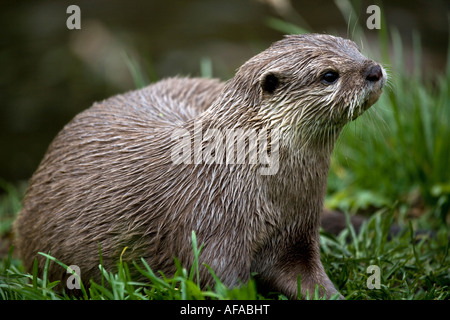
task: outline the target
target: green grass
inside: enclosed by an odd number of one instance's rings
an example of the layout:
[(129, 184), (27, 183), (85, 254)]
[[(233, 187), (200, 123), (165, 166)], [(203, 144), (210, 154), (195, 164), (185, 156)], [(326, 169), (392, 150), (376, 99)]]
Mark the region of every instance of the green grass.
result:
[[(424, 235), (419, 237), (415, 236), (412, 224), (400, 234), (390, 238), (389, 229), (394, 220), (395, 209), (385, 209), (376, 213), (364, 223), (360, 231), (356, 233), (351, 224), (338, 236), (321, 232), (321, 255), (324, 266), (331, 279), (347, 299), (450, 299), (450, 279), (449, 232), (443, 228), (433, 236)], [(178, 262), (174, 260), (177, 270), (174, 276), (168, 277), (151, 269), (144, 260), (134, 262), (130, 265), (122, 261), (118, 261), (118, 271), (113, 273), (98, 266), (103, 278), (100, 283), (91, 282), (89, 290), (84, 290), (76, 299), (109, 300), (164, 300), (243, 299), (247, 300), (264, 299), (287, 299), (282, 294), (274, 293), (265, 296), (258, 292), (257, 282), (253, 279), (241, 287), (230, 289), (223, 285), (217, 277), (214, 287), (203, 290), (198, 286), (198, 269), (206, 266), (198, 265), (198, 259), (194, 259), (195, 263), (191, 269), (187, 270)], [(21, 300), (25, 299), (54, 300), (67, 300), (74, 299), (67, 288), (64, 293), (54, 290), (58, 282), (50, 282), (45, 271), (39, 275), (36, 268), (30, 273), (25, 272), (20, 262), (12, 257), (12, 246), (7, 256), (0, 259), (0, 299)], [(367, 271), (368, 265), (377, 265), (380, 269), (381, 289), (368, 289), (367, 280), (370, 275)], [(10, 187), (9, 192), (0, 199), (1, 204), (15, 203), (19, 200), (18, 193)], [(8, 206), (1, 205), (1, 225), (9, 224), (14, 212), (5, 210)], [(196, 258), (201, 250), (193, 233), (193, 254)], [(144, 280), (136, 281), (132, 278), (130, 270), (137, 270)], [(47, 257), (47, 263), (54, 261), (62, 268), (67, 266), (50, 256), (42, 254)], [(321, 299), (318, 290), (305, 298), (309, 299)]]
[[(396, 237), (389, 238), (389, 229), (394, 219), (395, 209), (387, 209), (374, 214), (363, 226), (357, 235), (350, 223), (338, 237), (325, 233), (321, 234), (322, 259), (327, 272), (346, 298), (352, 299), (450, 299), (449, 246), (449, 232), (442, 228), (434, 237), (424, 236), (415, 238), (412, 225)], [(198, 260), (190, 270), (186, 270), (176, 261), (177, 271), (173, 277), (167, 277), (154, 271), (142, 260), (129, 265), (118, 260), (118, 271), (114, 273), (99, 268), (103, 275), (102, 283), (92, 283), (88, 292), (84, 292), (78, 299), (109, 300), (163, 300), (186, 299), (286, 299), (282, 295), (274, 293), (265, 297), (258, 293), (256, 280), (252, 280), (242, 287), (230, 289), (224, 286), (217, 277), (214, 287), (207, 290), (201, 290), (198, 285), (198, 268), (204, 267), (198, 265)], [(75, 299), (70, 295), (53, 290), (58, 283), (48, 281), (45, 271), (39, 275), (36, 268), (29, 274), (24, 271), (20, 262), (12, 257), (12, 246), (8, 255), (0, 259), (0, 299)], [(3, 231), (2, 236), (7, 234), (21, 198), (21, 192), (7, 184), (7, 193), (0, 198), (0, 226)], [(378, 265), (381, 271), (381, 289), (367, 289), (366, 281), (369, 275), (366, 268), (370, 265)], [(134, 281), (131, 276), (131, 267), (143, 275), (145, 280)], [(197, 257), (201, 249), (193, 237), (193, 255)], [(320, 299), (316, 291), (306, 298), (313, 299)], [(48, 262), (55, 259), (48, 256)]]
[[(118, 261), (117, 272), (110, 272), (99, 265), (99, 271), (102, 275), (101, 283), (91, 282), (88, 290), (81, 283), (79, 291), (75, 297), (64, 283), (64, 290), (54, 290), (60, 281), (50, 282), (47, 278), (47, 270), (50, 262), (54, 262), (67, 271), (68, 266), (50, 255), (41, 253), (47, 259), (42, 276), (38, 274), (36, 264), (32, 274), (24, 272), (20, 262), (12, 258), (12, 246), (7, 256), (0, 261), (0, 300), (71, 300), (75, 299), (106, 300), (190, 300), (223, 299), (254, 300), (264, 298), (257, 293), (255, 281), (251, 280), (239, 288), (226, 288), (210, 268), (206, 266), (199, 266), (198, 257), (201, 250), (197, 245), (195, 234), (193, 232), (192, 237), (194, 261), (193, 266), (190, 270), (186, 270), (178, 261), (174, 261), (177, 272), (171, 277), (167, 277), (163, 274), (154, 272), (144, 259), (134, 262), (130, 265), (122, 260)], [(202, 290), (199, 285), (199, 271), (200, 267), (207, 267), (216, 281), (214, 287)], [(133, 281), (131, 268), (138, 271), (141, 276), (139, 281)]]
[[(450, 281), (449, 232), (443, 228), (434, 236), (426, 235), (416, 236), (412, 224), (398, 235), (390, 238), (389, 230), (394, 218), (394, 210), (383, 210), (373, 215), (363, 226), (357, 235), (350, 224), (338, 237), (325, 234), (321, 235), (322, 260), (328, 274), (347, 299), (422, 300), (435, 299), (450, 299)], [(380, 289), (369, 289), (366, 282), (370, 274), (367, 269), (371, 264), (380, 267)]]

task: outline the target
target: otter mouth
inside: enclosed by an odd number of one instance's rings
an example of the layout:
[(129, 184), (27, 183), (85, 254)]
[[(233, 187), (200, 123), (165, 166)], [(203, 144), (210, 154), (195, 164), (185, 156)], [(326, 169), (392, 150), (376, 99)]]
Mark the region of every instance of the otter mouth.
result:
[(342, 112), (333, 119), (331, 119), (331, 125), (338, 127), (342, 127), (349, 122), (356, 120), (360, 116), (373, 105), (377, 102), (382, 92), (382, 87), (377, 90), (371, 91), (367, 97), (363, 99), (361, 103), (353, 105), (355, 106), (350, 105), (343, 109)]
[(382, 85), (376, 90), (371, 91), (367, 97), (363, 100), (361, 104), (358, 105), (353, 108), (353, 110), (350, 106), (347, 111), (349, 116), (348, 118), (350, 122), (355, 120), (365, 112), (378, 101), (383, 91), (383, 87)]
[(374, 91), (371, 92), (367, 98), (363, 102), (360, 107), (355, 110), (354, 114), (351, 120), (353, 121), (361, 115), (372, 106), (376, 103), (381, 95), (382, 91), (382, 87), (381, 86), (378, 90)]
[(367, 79), (369, 80), (367, 86), (367, 92), (362, 100), (362, 102), (353, 107), (351, 105), (347, 108), (348, 116), (348, 121), (353, 121), (363, 114), (367, 110), (376, 103), (381, 95), (384, 86), (387, 80), (387, 76), (385, 70), (381, 67), (379, 67), (378, 74), (376, 75), (376, 79), (371, 79), (369, 74)]
[(381, 93), (381, 91), (375, 95), (377, 96), (375, 97), (372, 96), (374, 95), (371, 95), (365, 100), (363, 102), (360, 106), (356, 107), (352, 114), (350, 118), (350, 121), (354, 121), (373, 105), (375, 104), (375, 103), (378, 99)]

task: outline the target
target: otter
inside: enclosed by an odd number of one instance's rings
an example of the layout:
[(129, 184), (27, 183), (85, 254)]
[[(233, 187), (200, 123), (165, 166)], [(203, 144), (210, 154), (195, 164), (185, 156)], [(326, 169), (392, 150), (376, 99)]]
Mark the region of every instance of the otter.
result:
[[(319, 230), (331, 154), (335, 142), (344, 125), (355, 119), (376, 102), (386, 81), (386, 73), (381, 65), (365, 57), (351, 40), (324, 34), (288, 35), (249, 60), (238, 69), (234, 77), (225, 83), (212, 79), (178, 77), (165, 79), (141, 89), (115, 96), (94, 105), (79, 114), (62, 129), (50, 145), (36, 172), (32, 176), (23, 203), (23, 207), (15, 223), (16, 247), (25, 266), (30, 270), (38, 252), (49, 253), (65, 264), (79, 266), (82, 280), (86, 285), (89, 279), (99, 280), (99, 246), (105, 268), (113, 270), (119, 258), (131, 261), (143, 258), (153, 270), (158, 270), (169, 276), (175, 272), (174, 257), (188, 268), (193, 264), (191, 233), (195, 232), (198, 243), (203, 245), (199, 258), (200, 263), (208, 264), (226, 286), (237, 286), (248, 281), (252, 273), (256, 273), (263, 286), (282, 293), (290, 298), (313, 291), (317, 284), (328, 298), (339, 293), (326, 273), (320, 259)], [(234, 150), (234, 155), (243, 154), (245, 162), (227, 161), (225, 152), (217, 146), (224, 142), (225, 134), (207, 134), (239, 129), (268, 134), (266, 139), (250, 146), (250, 135), (245, 135), (244, 148)], [(64, 279), (66, 272), (61, 266), (51, 264), (48, 275), (49, 279)], [(205, 287), (214, 283), (210, 271), (202, 267), (199, 271), (201, 284)], [(266, 154), (255, 162), (248, 161), (253, 152)], [(44, 257), (38, 256), (39, 269), (44, 269)], [(301, 278), (301, 293), (297, 292), (299, 274)], [(278, 165), (264, 172), (276, 161)]]

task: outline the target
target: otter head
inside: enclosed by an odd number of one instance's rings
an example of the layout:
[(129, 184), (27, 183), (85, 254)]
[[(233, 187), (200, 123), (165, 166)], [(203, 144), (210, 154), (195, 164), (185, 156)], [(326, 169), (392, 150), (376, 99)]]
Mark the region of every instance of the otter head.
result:
[(386, 80), (386, 72), (379, 64), (363, 56), (354, 42), (343, 38), (320, 34), (309, 34), (307, 35), (290, 35), (275, 43), (271, 47), (249, 60), (239, 69), (230, 85), (244, 96), (248, 106), (257, 106), (254, 111), (258, 117), (271, 126), (276, 125), (283, 129), (288, 129), (304, 141), (313, 142), (317, 140), (323, 141), (327, 138), (336, 137), (342, 127), (348, 122), (355, 119), (378, 100)]

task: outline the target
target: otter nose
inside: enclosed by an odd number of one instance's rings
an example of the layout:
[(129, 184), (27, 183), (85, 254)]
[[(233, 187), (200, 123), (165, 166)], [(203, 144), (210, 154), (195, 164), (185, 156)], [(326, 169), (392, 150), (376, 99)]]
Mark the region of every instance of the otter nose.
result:
[(376, 82), (380, 80), (382, 76), (382, 70), (379, 64), (372, 66), (368, 69), (366, 77), (366, 80), (373, 82)]

